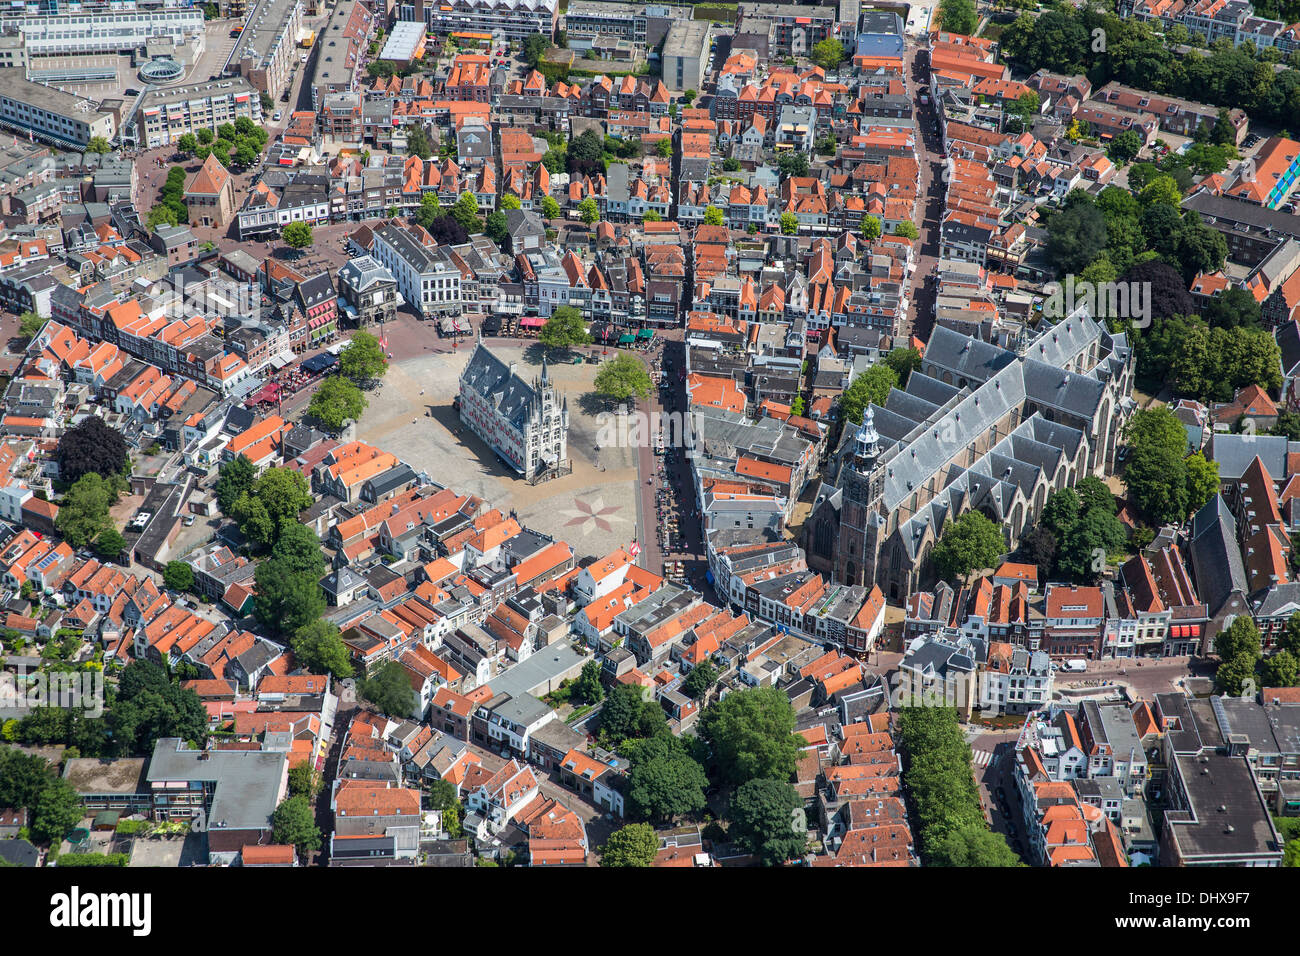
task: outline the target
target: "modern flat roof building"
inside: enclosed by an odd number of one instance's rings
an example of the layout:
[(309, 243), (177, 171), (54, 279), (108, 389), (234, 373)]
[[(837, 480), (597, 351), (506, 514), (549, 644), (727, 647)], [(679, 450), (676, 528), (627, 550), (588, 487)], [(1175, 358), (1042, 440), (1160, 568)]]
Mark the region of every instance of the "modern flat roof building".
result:
[(711, 23), (707, 21), (689, 20), (678, 20), (673, 22), (665, 39), (662, 55), (664, 85), (672, 92), (682, 92), (688, 89), (699, 90), (702, 86), (710, 54)]
[(158, 820), (190, 820), (201, 813), (206, 825), (209, 858), (214, 862), (231, 862), (244, 845), (269, 843), (272, 813), (287, 793), (288, 750), (203, 751), (190, 749), (178, 738), (158, 739), (145, 777), (154, 799), (153, 817)]
[(132, 53), (146, 46), (146, 42), (162, 37), (170, 39), (177, 48), (190, 46), (196, 56), (204, 49), (204, 17), (201, 8), (168, 10), (108, 11), (77, 15), (48, 15), (26, 16), (8, 22), (23, 31), (28, 57), (54, 54), (101, 53)]
[(0, 127), (65, 148), (83, 149), (95, 136), (111, 141), (117, 133), (112, 116), (100, 111), (93, 101), (28, 81), (20, 68), (0, 70)]
[(181, 87), (150, 91), (144, 94), (138, 109), (123, 129), (123, 144), (150, 148), (175, 143), (181, 136), (203, 128), (215, 130), (220, 124), (233, 122), (240, 117), (246, 117), (259, 125), (263, 120), (259, 92), (251, 82), (243, 77), (228, 77), (222, 79)]
[(356, 0), (343, 0), (335, 8), (333, 14), (316, 41), (315, 68), (311, 83), (313, 109), (320, 110), (325, 94), (351, 91), (359, 59), (373, 19), (366, 6)]
[[(450, 3), (421, 3), (423, 17), (431, 33), (446, 34), (461, 32), (486, 34), (512, 40), (522, 40), (534, 33), (541, 33), (548, 37), (553, 37), (558, 18), (558, 0), (455, 0)], [(402, 19), (420, 19), (418, 12), (413, 16), (406, 16), (407, 11), (420, 8), (402, 6)]]
[(226, 72), (241, 75), (248, 80), (260, 91), (277, 98), (286, 87), (296, 56), (295, 46), (301, 25), (303, 9), (301, 0), (260, 0), (253, 9), (226, 65)]
[(390, 61), (402, 67), (406, 66), (423, 56), (426, 34), (425, 25), (412, 22), (399, 22), (393, 26), (379, 55), (380, 59)]

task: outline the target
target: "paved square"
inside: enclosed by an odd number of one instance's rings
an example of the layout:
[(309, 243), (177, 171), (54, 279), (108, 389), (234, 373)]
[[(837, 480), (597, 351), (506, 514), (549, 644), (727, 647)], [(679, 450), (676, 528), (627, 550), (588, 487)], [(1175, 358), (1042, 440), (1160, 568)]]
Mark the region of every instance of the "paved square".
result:
[[(596, 448), (599, 413), (581, 398), (589, 393), (598, 365), (548, 364), (548, 373), (569, 403), (568, 453), (573, 463), (573, 474), (531, 486), (505, 467), (487, 445), (461, 424), (451, 402), (458, 393), (458, 380), (475, 346), (471, 339), (454, 352), (420, 355), (392, 364), (381, 387), (367, 394), (370, 405), (357, 426), (356, 437), (391, 452), (418, 470), (426, 471), (436, 482), (460, 492), (477, 494), (502, 511), (514, 510), (522, 524), (570, 543), (577, 556), (600, 555), (630, 543), (639, 530), (635, 490), (637, 475), (634, 448)], [(541, 372), (538, 350), (523, 342), (492, 347), (505, 362), (515, 362), (524, 378)]]

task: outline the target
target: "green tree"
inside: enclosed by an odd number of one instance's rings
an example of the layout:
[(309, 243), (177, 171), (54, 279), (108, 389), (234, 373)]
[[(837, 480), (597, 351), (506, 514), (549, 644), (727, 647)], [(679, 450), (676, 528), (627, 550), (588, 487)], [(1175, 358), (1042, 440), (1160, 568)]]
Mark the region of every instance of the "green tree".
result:
[(536, 69), (548, 51), (550, 44), (550, 37), (540, 33), (534, 33), (523, 39), (522, 58), (531, 69)]
[(484, 224), (478, 219), (479, 206), (476, 198), (473, 193), (466, 191), (461, 193), (457, 201), (450, 210), (450, 216), (467, 231), (472, 234), (482, 230)]
[(724, 221), (723, 213), (721, 209), (715, 206), (710, 205), (706, 207), (703, 220), (704, 224), (714, 226), (722, 226)]
[(779, 222), (781, 233), (788, 236), (798, 235), (799, 227), (799, 221), (795, 213), (783, 212), (780, 217)]
[(1202, 317), (1211, 328), (1234, 328), (1238, 326), (1246, 326), (1258, 328), (1261, 324), (1261, 307), (1253, 295), (1243, 289), (1234, 287), (1225, 290), (1211, 298), (1202, 310)]
[(602, 157), (605, 146), (603, 137), (594, 129), (587, 129), (567, 146), (567, 158), (582, 163), (590, 163), (599, 161)]
[(1221, 660), (1225, 661), (1240, 657), (1248, 658), (1253, 662), (1260, 658), (1262, 651), (1262, 641), (1260, 633), (1253, 620), (1247, 615), (1238, 615), (1227, 628), (1217, 634), (1213, 643), (1213, 651)]
[(312, 396), (307, 409), (308, 414), (312, 416), (327, 429), (335, 432), (342, 427), (347, 420), (358, 420), (368, 404), (360, 389), (348, 378), (339, 373), (325, 378)]
[(955, 33), (973, 35), (978, 25), (979, 18), (973, 0), (942, 0), (939, 6), (940, 19), (943, 30)]
[(894, 349), (886, 355), (884, 361), (896, 374), (898, 381), (897, 387), (904, 388), (912, 372), (921, 369), (921, 354), (916, 348), (908, 347), (900, 347)]
[(937, 842), (930, 852), (927, 864), (931, 866), (964, 867), (1020, 867), (1024, 865), (1007, 843), (1005, 837), (980, 825), (967, 825), (951, 832)]
[(235, 504), (241, 496), (251, 488), (256, 478), (256, 468), (247, 457), (242, 454), (221, 465), (215, 489), (215, 494), (222, 513), (228, 516), (232, 515)]
[(184, 593), (189, 591), (193, 588), (194, 580), (193, 571), (190, 565), (182, 561), (169, 561), (165, 567), (163, 577), (165, 586), (171, 590)]
[(521, 209), (521, 202), (518, 197), (509, 193), (505, 193), (501, 198), (499, 206), (500, 210), (514, 210)]
[(242, 139), (236, 146), (233, 153), (233, 161), (238, 167), (247, 168), (256, 164), (260, 156), (258, 148), (254, 144)]
[(845, 50), (838, 40), (828, 37), (813, 46), (810, 57), (815, 64), (828, 71), (832, 71), (838, 67), (845, 57)]
[(111, 152), (111, 147), (107, 140), (101, 136), (95, 136), (90, 139), (86, 149), (87, 152), (99, 154), (105, 154)]
[(1006, 111), (1020, 120), (1022, 129), (1027, 129), (1032, 123), (1033, 119), (1040, 111), (1041, 103), (1038, 93), (1032, 90), (1028, 90), (1023, 93), (1012, 103), (1005, 106)]
[(898, 387), (898, 375), (890, 365), (882, 363), (869, 368), (852, 381), (850, 385), (840, 396), (839, 411), (840, 421), (846, 426), (857, 425), (862, 422), (864, 410), (869, 403), (883, 408), (891, 390)]
[(950, 833), (967, 826), (986, 826), (972, 769), (972, 754), (958, 723), (956, 709), (949, 707), (902, 707), (899, 712), (900, 741), (906, 761), (903, 782), (911, 794), (915, 810), (916, 830), (924, 862), (929, 862), (935, 851)]
[(79, 794), (73, 786), (63, 779), (57, 779), (48, 783), (37, 796), (32, 812), (31, 835), (37, 842), (57, 844), (80, 822), (84, 815)]
[[(1187, 436), (1183, 425), (1168, 407), (1138, 410), (1126, 428), (1125, 436), (1132, 449), (1124, 477), (1126, 487), (1139, 509), (1154, 525), (1182, 521), (1189, 513), (1189, 481), (1185, 459), (1187, 448)], [(1198, 466), (1196, 489), (1203, 490), (1208, 475)]]
[(915, 240), (919, 238), (919, 232), (915, 224), (909, 220), (904, 220), (894, 229), (894, 235), (911, 240)]
[(381, 713), (402, 719), (412, 715), (417, 699), (411, 684), (409, 673), (399, 662), (390, 660), (377, 668), (373, 674), (358, 683), (357, 693)]
[(293, 249), (300, 250), (310, 247), (314, 242), (312, 228), (309, 224), (302, 222), (291, 222), (284, 225), (281, 235), (282, 240)]
[(322, 781), (309, 760), (305, 760), (288, 769), (288, 788), (290, 796), (302, 796), (310, 800), (314, 799), (319, 792), (322, 785)]
[[(201, 743), (206, 737), (208, 724), (207, 713), (195, 692), (185, 688), (168, 678), (161, 668), (146, 661), (135, 661), (124, 670), (117, 700), (110, 706), (109, 715), (113, 739), (122, 755), (137, 755), (151, 752), (157, 740), (172, 737)], [(144, 675), (143, 679), (126, 681), (126, 674), (133, 669)]]
[(264, 546), (273, 545), (284, 525), (296, 523), (298, 514), (311, 506), (314, 500), (302, 475), (289, 468), (277, 467), (266, 470), (235, 503), (232, 512), (245, 535)]
[[(432, 144), (424, 128), (417, 123), (407, 127), (406, 139), (408, 155), (418, 156), (421, 160), (428, 160), (432, 158), (433, 154)], [(371, 64), (372, 68), (379, 64)]]
[(683, 692), (692, 699), (699, 701), (716, 682), (718, 676), (716, 667), (710, 662), (706, 660), (693, 668), (687, 676), (682, 685)]
[(31, 341), (50, 319), (34, 311), (28, 311), (21, 314), (18, 331), (18, 337), (23, 340), (24, 344)]
[(584, 325), (581, 311), (571, 306), (561, 306), (556, 308), (540, 329), (538, 335), (538, 341), (549, 349), (567, 349), (573, 346), (589, 344), (590, 338)]
[(352, 676), (353, 672), (347, 647), (343, 644), (338, 627), (330, 621), (317, 619), (300, 627), (294, 632), (290, 642), (296, 661), (311, 673), (327, 673), (336, 679), (345, 679)]
[(803, 177), (808, 176), (810, 169), (809, 159), (806, 153), (798, 150), (792, 150), (781, 153), (777, 158), (777, 166), (782, 178)]
[(598, 221), (600, 217), (598, 205), (593, 197), (589, 196), (581, 201), (577, 207), (581, 221), (586, 224), (590, 225)]
[(699, 736), (707, 743), (722, 782), (734, 786), (759, 777), (769, 777), (783, 780), (792, 776), (803, 739), (794, 732), (794, 712), (786, 695), (772, 686), (731, 692), (702, 712), (699, 723)]
[(795, 811), (802, 806), (802, 800), (790, 784), (776, 779), (762, 778), (747, 781), (738, 788), (730, 806), (731, 827), (729, 833), (741, 847), (759, 856), (764, 866), (778, 866), (801, 855), (806, 844), (806, 835), (796, 831), (794, 824)]
[[(698, 812), (706, 806), (706, 792), (709, 782), (703, 768), (689, 753), (683, 739), (668, 732), (663, 732), (624, 745), (632, 764), (628, 782), (628, 797), (632, 812), (638, 817), (655, 822), (669, 823), (678, 816)], [(646, 706), (658, 709), (658, 705), (648, 701)]]
[(650, 395), (653, 384), (649, 374), (642, 363), (630, 355), (620, 354), (601, 365), (593, 381), (593, 388), (598, 395), (611, 400), (621, 402), (633, 397), (644, 399)]
[(548, 195), (542, 198), (541, 203), (541, 208), (542, 214), (545, 219), (555, 219), (560, 217), (562, 213), (558, 202), (552, 197)]
[(295, 573), (307, 573), (319, 576), (324, 574), (326, 566), (320, 539), (310, 526), (292, 521), (283, 522), (273, 547), (271, 557), (281, 563), (281, 567)]
[(321, 847), (322, 840), (310, 802), (305, 795), (296, 795), (288, 798), (277, 807), (272, 816), (272, 840), (277, 844), (294, 846), (301, 856), (306, 856)]
[(1006, 549), (1001, 529), (979, 511), (971, 511), (964, 514), (944, 530), (932, 553), (936, 573), (944, 580), (954, 581), (970, 573), (995, 566)]
[(863, 217), (862, 224), (862, 237), (868, 242), (873, 242), (881, 236), (882, 232), (882, 227), (880, 219), (875, 216), (869, 215)]
[(103, 529), (93, 543), (94, 550), (101, 560), (116, 560), (126, 546), (125, 537), (115, 528), (110, 526)]
[(1188, 482), (1186, 465), (1183, 458), (1163, 447), (1135, 448), (1130, 457), (1123, 479), (1130, 496), (1142, 514), (1154, 525), (1182, 522), (1189, 514)]
[(1300, 659), (1289, 650), (1279, 650), (1261, 662), (1260, 669), (1260, 676), (1263, 687), (1292, 687), (1300, 683)]
[(48, 784), (57, 779), (52, 767), (44, 758), (34, 754), (27, 754), (15, 748), (0, 746), (0, 805), (9, 808), (34, 808), (38, 797)]
[(118, 497), (113, 484), (93, 472), (84, 475), (75, 482), (65, 495), (55, 522), (58, 530), (72, 547), (81, 548), (110, 527), (109, 509)]
[(431, 809), (443, 811), (457, 803), (459, 798), (456, 786), (446, 779), (436, 779), (424, 786), (427, 797), (426, 805)]
[(1107, 156), (1118, 165), (1124, 165), (1132, 161), (1139, 153), (1143, 145), (1142, 140), (1138, 133), (1132, 130), (1125, 130), (1114, 136), (1107, 148)]
[(1219, 462), (1206, 460), (1202, 452), (1198, 451), (1185, 460), (1189, 514), (1194, 513), (1210, 501), (1219, 492)]
[(657, 142), (656, 147), (656, 151), (661, 158), (672, 158), (674, 150), (671, 138), (664, 137)]
[(604, 697), (605, 693), (601, 677), (601, 664), (593, 659), (584, 665), (574, 686), (574, 693), (580, 698), (588, 703), (593, 704), (599, 703)]
[(1222, 661), (1217, 668), (1215, 677), (1217, 692), (1229, 696), (1241, 696), (1251, 690), (1255, 676), (1256, 662), (1249, 657), (1239, 656)]
[(381, 345), (374, 335), (365, 331), (357, 331), (353, 336), (349, 343), (339, 354), (339, 371), (358, 385), (379, 379), (387, 371), (388, 363)]
[(1105, 566), (1107, 556), (1121, 552), (1126, 545), (1127, 534), (1123, 525), (1114, 514), (1112, 505), (1110, 510), (1095, 508), (1085, 510), (1067, 533), (1056, 536), (1059, 543), (1056, 556), (1058, 570), (1073, 582), (1095, 582)]
[(484, 228), (485, 234), (495, 243), (502, 245), (509, 236), (509, 227), (507, 218), (504, 212), (500, 210), (495, 210), (486, 217)]
[(656, 702), (643, 700), (640, 686), (620, 685), (612, 689), (607, 696), (600, 712), (600, 732), (602, 739), (616, 746), (629, 739), (637, 739), (670, 733), (662, 709)]
[(291, 570), (282, 559), (273, 558), (258, 564), (255, 574), (256, 591), (254, 601), (254, 612), (257, 619), (263, 626), (278, 634), (284, 635), (291, 634), (317, 621), (325, 610), (325, 599), (319, 584), (319, 576)]
[(199, 143), (203, 145), (208, 145), (212, 143), (215, 137), (214, 131), (211, 128), (201, 127), (196, 132), (196, 136)]
[(600, 849), (600, 867), (649, 867), (653, 865), (658, 849), (658, 840), (652, 827), (646, 824), (636, 823), (626, 825), (611, 833), (606, 843)]
[(1081, 203), (1061, 209), (1053, 214), (1047, 224), (1048, 237), (1047, 254), (1059, 276), (1080, 273), (1105, 248), (1107, 240), (1107, 229), (1104, 214), (1093, 203)]

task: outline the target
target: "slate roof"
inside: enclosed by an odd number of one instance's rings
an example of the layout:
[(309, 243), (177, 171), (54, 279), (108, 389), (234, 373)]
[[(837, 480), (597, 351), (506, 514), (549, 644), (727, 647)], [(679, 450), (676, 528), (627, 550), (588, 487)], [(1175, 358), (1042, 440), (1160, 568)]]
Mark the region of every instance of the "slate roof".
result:
[(1247, 578), (1236, 536), (1236, 525), (1230, 510), (1221, 495), (1216, 495), (1192, 518), (1192, 532), (1187, 547), (1199, 594), (1213, 612), (1217, 611), (1235, 590), (1243, 595), (1247, 593)]
[(510, 366), (497, 357), (480, 341), (461, 376), (461, 387), (470, 389), (482, 396), (496, 411), (514, 427), (522, 431), (525, 424), (538, 406), (539, 397), (536, 388), (511, 370)]

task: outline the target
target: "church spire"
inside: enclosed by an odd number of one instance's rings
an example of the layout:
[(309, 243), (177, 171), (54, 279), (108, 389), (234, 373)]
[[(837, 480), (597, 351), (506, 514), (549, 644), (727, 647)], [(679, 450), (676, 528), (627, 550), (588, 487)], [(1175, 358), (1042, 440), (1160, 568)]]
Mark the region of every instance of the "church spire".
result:
[(855, 466), (858, 471), (865, 474), (872, 470), (878, 453), (878, 445), (879, 437), (874, 425), (874, 416), (871, 406), (867, 405), (864, 411), (863, 421), (858, 427), (854, 440), (854, 456)]

